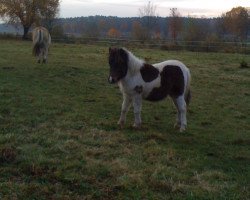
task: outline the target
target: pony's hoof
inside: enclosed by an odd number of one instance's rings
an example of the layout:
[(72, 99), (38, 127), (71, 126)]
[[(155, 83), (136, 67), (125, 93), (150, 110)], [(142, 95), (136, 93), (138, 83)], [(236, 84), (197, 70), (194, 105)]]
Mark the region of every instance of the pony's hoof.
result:
[(140, 122), (139, 124), (134, 123), (133, 126), (133, 128), (137, 130), (141, 130), (142, 127)]
[(181, 127), (179, 130), (180, 133), (182, 133), (186, 131), (186, 128), (185, 127)]
[(125, 121), (123, 121), (119, 120), (118, 123), (117, 123), (121, 130), (122, 129), (123, 129), (125, 125)]

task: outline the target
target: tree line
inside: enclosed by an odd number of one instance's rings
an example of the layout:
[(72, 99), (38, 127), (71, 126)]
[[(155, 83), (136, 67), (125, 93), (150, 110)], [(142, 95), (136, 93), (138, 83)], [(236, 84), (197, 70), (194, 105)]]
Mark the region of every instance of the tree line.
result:
[[(244, 15), (248, 12), (243, 8), (239, 7), (233, 9), (221, 17), (215, 18), (204, 18), (182, 17), (175, 8), (171, 9), (171, 16), (165, 17), (149, 16), (151, 17), (146, 16), (126, 18), (99, 16), (83, 17), (62, 19), (58, 19), (56, 23), (65, 34), (86, 37), (99, 37), (122, 38), (130, 38), (143, 41), (147, 40), (162, 39), (169, 39), (175, 42), (180, 40), (191, 41), (202, 41), (206, 40), (221, 41), (246, 41), (249, 36), (250, 38), (250, 30), (249, 15)], [(238, 15), (238, 10), (242, 10), (243, 15)]]
[(78, 37), (94, 37), (123, 38), (131, 38), (137, 40), (145, 41), (151, 40), (170, 39), (175, 43), (180, 40), (189, 41), (204, 41), (206, 40), (214, 42), (219, 41), (246, 41), (250, 36), (250, 16), (249, 9), (242, 7), (236, 7), (216, 18), (205, 18), (183, 17), (177, 8), (171, 8), (169, 17), (159, 17), (157, 14), (157, 8), (153, 3), (149, 2), (139, 10), (139, 16), (128, 18), (97, 16), (70, 18), (63, 19), (57, 18), (59, 11), (60, 0), (0, 0), (0, 15), (7, 23), (23, 25), (23, 39), (27, 38), (28, 32), (32, 26), (42, 25), (49, 29), (52, 35), (56, 37), (62, 37), (65, 35), (72, 35)]

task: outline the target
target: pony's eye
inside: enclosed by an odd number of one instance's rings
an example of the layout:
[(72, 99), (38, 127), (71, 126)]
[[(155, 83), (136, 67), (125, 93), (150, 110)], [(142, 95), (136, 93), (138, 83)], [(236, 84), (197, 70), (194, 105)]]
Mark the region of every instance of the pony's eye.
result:
[(114, 62), (110, 61), (109, 64), (112, 65), (113, 65)]
[(110, 61), (110, 64), (115, 64), (115, 59), (112, 58)]

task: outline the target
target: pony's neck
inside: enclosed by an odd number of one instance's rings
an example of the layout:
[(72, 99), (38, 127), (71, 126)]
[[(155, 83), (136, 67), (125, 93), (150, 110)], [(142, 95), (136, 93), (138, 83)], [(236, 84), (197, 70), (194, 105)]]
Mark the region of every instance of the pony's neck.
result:
[(128, 52), (129, 57), (128, 64), (128, 72), (130, 75), (134, 75), (138, 73), (145, 62), (142, 60), (133, 55), (131, 52)]

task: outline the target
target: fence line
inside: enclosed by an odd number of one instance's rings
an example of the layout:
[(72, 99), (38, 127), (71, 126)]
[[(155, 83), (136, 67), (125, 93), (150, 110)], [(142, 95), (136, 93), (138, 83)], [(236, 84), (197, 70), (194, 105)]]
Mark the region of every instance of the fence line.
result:
[(235, 53), (239, 53), (250, 54), (250, 42), (220, 42), (198, 41), (177, 41), (173, 42), (172, 40), (157, 40), (157, 39), (145, 41), (146, 40), (136, 40), (128, 38), (93, 38), (89, 37), (79, 38), (70, 37), (60, 38), (56, 38), (54, 37), (52, 41), (55, 42), (67, 43), (88, 44), (96, 44), (114, 46), (134, 46), (144, 48), (142, 47), (151, 48), (159, 48), (163, 50), (174, 50), (178, 51), (180, 50), (210, 52), (218, 52)]
[[(184, 41), (182, 40), (174, 41), (167, 39), (161, 39), (141, 40), (137, 40), (129, 38), (107, 38), (101, 37), (103, 38), (85, 37), (75, 37), (71, 35), (67, 35), (62, 37), (52, 37), (52, 42), (57, 43), (80, 44), (95, 44), (111, 46), (130, 46), (142, 48), (158, 48), (164, 50), (173, 50), (178, 51), (182, 50), (204, 52), (216, 52), (237, 53), (250, 54), (250, 42), (241, 42), (221, 41), (223, 42), (217, 41)], [(21, 35), (16, 35), (12, 36), (8, 35), (0, 34), (0, 38), (15, 39), (21, 39)]]

